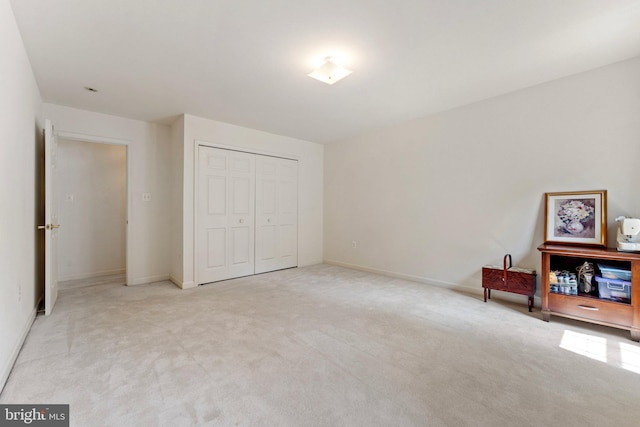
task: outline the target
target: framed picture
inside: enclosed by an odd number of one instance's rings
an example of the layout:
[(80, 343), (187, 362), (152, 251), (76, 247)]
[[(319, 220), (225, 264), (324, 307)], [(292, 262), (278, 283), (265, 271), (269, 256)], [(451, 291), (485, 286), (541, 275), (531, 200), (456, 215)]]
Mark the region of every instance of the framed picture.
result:
[(545, 243), (555, 243), (585, 245), (606, 246), (607, 242), (607, 190), (602, 190), (592, 191), (566, 192), (545, 193)]

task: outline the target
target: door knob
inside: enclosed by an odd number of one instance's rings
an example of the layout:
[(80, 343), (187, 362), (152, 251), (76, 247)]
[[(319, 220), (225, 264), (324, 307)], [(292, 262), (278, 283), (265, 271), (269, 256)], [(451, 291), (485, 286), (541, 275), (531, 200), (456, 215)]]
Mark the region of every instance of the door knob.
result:
[(240, 218), (239, 220), (239, 224), (240, 222), (242, 224), (244, 221), (244, 219)]
[(55, 229), (60, 228), (60, 225), (58, 224), (47, 224), (45, 225), (36, 226), (38, 230), (51, 230)]

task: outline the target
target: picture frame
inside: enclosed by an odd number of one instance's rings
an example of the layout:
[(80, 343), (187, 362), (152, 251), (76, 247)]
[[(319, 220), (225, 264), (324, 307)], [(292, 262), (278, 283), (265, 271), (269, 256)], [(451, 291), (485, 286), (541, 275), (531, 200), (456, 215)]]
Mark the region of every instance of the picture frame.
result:
[(593, 191), (555, 192), (545, 193), (545, 243), (553, 243), (577, 245), (598, 246), (606, 247), (607, 243), (607, 190), (597, 190)]

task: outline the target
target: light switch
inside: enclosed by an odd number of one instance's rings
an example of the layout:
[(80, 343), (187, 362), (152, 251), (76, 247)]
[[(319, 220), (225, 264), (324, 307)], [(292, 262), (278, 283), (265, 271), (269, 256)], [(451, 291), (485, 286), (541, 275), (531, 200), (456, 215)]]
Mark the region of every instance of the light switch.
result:
[(74, 201), (74, 195), (72, 194), (66, 194), (65, 197), (65, 201), (68, 202), (73, 203)]
[(151, 193), (145, 192), (147, 193), (142, 193), (142, 201), (145, 202), (151, 202)]

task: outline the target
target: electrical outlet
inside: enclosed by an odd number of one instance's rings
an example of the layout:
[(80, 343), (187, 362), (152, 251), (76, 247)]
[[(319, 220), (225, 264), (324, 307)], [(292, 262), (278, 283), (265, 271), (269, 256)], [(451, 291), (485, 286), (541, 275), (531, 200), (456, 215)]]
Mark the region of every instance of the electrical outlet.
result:
[(352, 241), (351, 244), (353, 249), (357, 248), (357, 243), (356, 241)]
[(151, 193), (145, 192), (147, 193), (142, 193), (142, 201), (145, 202), (151, 202)]

